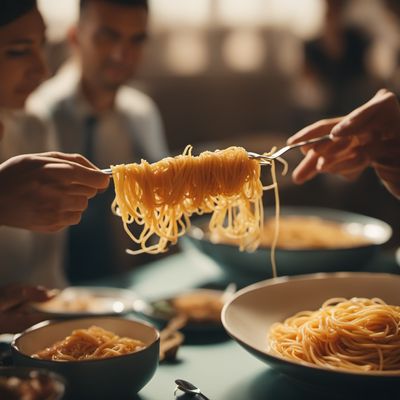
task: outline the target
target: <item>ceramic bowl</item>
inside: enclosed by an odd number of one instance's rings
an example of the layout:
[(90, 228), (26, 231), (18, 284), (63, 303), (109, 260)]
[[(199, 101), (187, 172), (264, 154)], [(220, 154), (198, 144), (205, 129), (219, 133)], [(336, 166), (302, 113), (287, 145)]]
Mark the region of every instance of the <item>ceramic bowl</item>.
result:
[[(65, 377), (67, 384), (66, 398), (71, 399), (124, 399), (131, 398), (147, 384), (155, 373), (159, 359), (159, 333), (152, 325), (136, 320), (113, 317), (94, 317), (92, 318), (72, 319), (60, 322), (44, 321), (15, 336), (12, 345), (13, 360), (16, 366), (46, 369), (57, 373)], [(133, 353), (104, 359), (77, 361), (55, 361), (32, 358), (31, 355), (48, 347), (70, 335), (74, 329), (88, 328), (93, 325), (98, 326), (119, 335), (141, 340), (146, 346), (142, 349)]]
[[(278, 276), (306, 274), (320, 272), (347, 271), (355, 271), (361, 269), (377, 255), (383, 244), (389, 240), (392, 234), (392, 228), (386, 223), (377, 219), (362, 215), (333, 209), (301, 207), (283, 207), (281, 211), (282, 217), (289, 216), (316, 217), (342, 225), (346, 230), (356, 233), (368, 242), (351, 247), (333, 248), (314, 248), (292, 249), (276, 248), (276, 259)], [(208, 234), (209, 215), (195, 220), (186, 238), (187, 241), (216, 262), (218, 266), (226, 276), (227, 280), (234, 282), (242, 286), (272, 277), (272, 271), (270, 259), (270, 248), (260, 246), (255, 252), (240, 252), (237, 245), (224, 243), (213, 243)], [(273, 210), (266, 209), (265, 216), (273, 216)]]
[(235, 294), (231, 301), (224, 306), (222, 313), (222, 322), (228, 334), (232, 337), (251, 354), (275, 369), (298, 380), (317, 385), (332, 384), (336, 387), (340, 385), (346, 387), (351, 384), (357, 385), (386, 386), (399, 387), (400, 381), (400, 372), (388, 371), (352, 372), (335, 369), (330, 369), (307, 363), (294, 362), (275, 355), (268, 347), (267, 338), (267, 333), (273, 323), (280, 322), (300, 311), (309, 310), (317, 310), (323, 302), (330, 298), (337, 297), (363, 297), (367, 298), (378, 297), (392, 305), (400, 305), (400, 275), (353, 272), (313, 274), (297, 277), (285, 277), (263, 281), (244, 288)]

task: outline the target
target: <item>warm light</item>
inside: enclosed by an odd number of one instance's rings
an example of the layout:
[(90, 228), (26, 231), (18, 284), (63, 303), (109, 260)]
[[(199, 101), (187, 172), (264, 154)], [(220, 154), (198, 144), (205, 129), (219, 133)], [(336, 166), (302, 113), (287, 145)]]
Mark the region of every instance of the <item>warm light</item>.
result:
[(170, 68), (176, 73), (186, 75), (193, 75), (203, 72), (207, 67), (209, 60), (208, 50), (206, 44), (205, 39), (201, 33), (181, 31), (170, 35), (167, 42), (166, 49), (166, 61)]
[(49, 41), (60, 41), (64, 39), (69, 28), (78, 18), (79, 12), (78, 0), (38, 0), (38, 7), (44, 17), (47, 27), (47, 36)]
[(316, 35), (320, 29), (322, 24), (325, 8), (325, 3), (321, 0), (303, 0), (299, 1), (293, 0), (219, 0), (216, 4), (217, 16), (217, 20), (221, 25), (231, 27), (240, 27), (271, 26), (281, 28), (287, 28), (303, 39), (306, 39)]
[(277, 27), (284, 27), (291, 31), (302, 39), (308, 39), (316, 35), (321, 29), (325, 12), (325, 2), (321, 0), (303, 0), (299, 1), (291, 0), (268, 0), (270, 20), (270, 24)]
[(151, 18), (154, 23), (155, 28), (162, 27), (176, 28), (177, 26), (182, 27), (182, 26), (196, 28), (204, 27), (208, 25), (210, 21), (210, 10), (211, 0), (197, 0), (193, 1), (187, 0), (152, 0), (150, 3), (150, 10)]
[(263, 25), (265, 21), (269, 2), (268, 0), (220, 0), (216, 2), (217, 17), (217, 21), (223, 25), (228, 27), (247, 26)]
[(237, 30), (227, 36), (223, 45), (222, 51), (224, 59), (229, 67), (235, 70), (243, 72), (252, 72), (260, 68), (264, 62), (266, 51), (266, 43), (260, 34), (255, 31), (245, 30)]

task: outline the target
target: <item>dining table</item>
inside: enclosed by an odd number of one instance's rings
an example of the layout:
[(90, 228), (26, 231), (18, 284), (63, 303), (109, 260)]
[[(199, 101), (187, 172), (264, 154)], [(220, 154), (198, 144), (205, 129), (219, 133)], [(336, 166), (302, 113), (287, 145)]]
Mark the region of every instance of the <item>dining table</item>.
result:
[[(307, 384), (295, 380), (276, 371), (249, 353), (227, 334), (222, 327), (214, 331), (200, 330), (186, 333), (183, 345), (179, 348), (176, 360), (169, 362), (161, 362), (151, 380), (136, 396), (136, 400), (165, 400), (178, 398), (199, 399), (204, 397), (187, 395), (181, 397), (174, 393), (176, 379), (184, 379), (199, 387), (208, 399), (219, 400), (272, 400), (355, 399), (354, 394), (348, 395), (330, 388)], [(162, 298), (167, 298), (193, 288), (216, 288), (223, 289), (229, 282), (229, 277), (224, 274), (216, 262), (195, 248), (189, 243), (184, 241), (180, 251), (144, 265), (132, 271), (105, 279), (89, 282), (94, 286), (103, 286), (130, 289), (140, 298), (150, 301)], [(360, 271), (400, 274), (400, 269), (397, 263), (394, 250), (383, 250), (363, 267)], [(143, 318), (140, 314), (131, 313), (128, 318)], [(371, 394), (375, 399), (376, 395)]]

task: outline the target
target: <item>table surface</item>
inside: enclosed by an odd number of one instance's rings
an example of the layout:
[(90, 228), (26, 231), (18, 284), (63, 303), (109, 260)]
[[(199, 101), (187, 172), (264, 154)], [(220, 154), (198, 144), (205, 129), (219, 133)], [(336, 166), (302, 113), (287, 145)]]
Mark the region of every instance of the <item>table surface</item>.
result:
[[(332, 393), (323, 392), (299, 384), (276, 372), (250, 354), (222, 331), (216, 334), (205, 334), (193, 339), (187, 335), (185, 344), (179, 349), (177, 361), (171, 364), (160, 364), (153, 378), (137, 395), (137, 400), (161, 400), (174, 399), (175, 378), (185, 379), (200, 387), (203, 393), (212, 400), (229, 400), (294, 399), (298, 400), (329, 399), (344, 399), (343, 395), (339, 396)], [(224, 279), (216, 263), (193, 248), (187, 247), (182, 252), (146, 265), (128, 274), (97, 282), (93, 284), (133, 289), (139, 296), (150, 300), (172, 295), (185, 289), (196, 287), (208, 287), (212, 285), (223, 284)], [(383, 254), (363, 270), (396, 273), (400, 273), (400, 269), (396, 263), (394, 251)]]

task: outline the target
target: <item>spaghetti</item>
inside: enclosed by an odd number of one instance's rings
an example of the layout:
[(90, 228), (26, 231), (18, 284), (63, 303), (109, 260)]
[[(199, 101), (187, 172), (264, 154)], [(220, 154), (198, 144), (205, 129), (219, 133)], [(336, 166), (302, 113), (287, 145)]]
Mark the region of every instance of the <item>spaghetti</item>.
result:
[(98, 326), (92, 326), (87, 329), (78, 329), (73, 331), (71, 335), (47, 348), (32, 355), (33, 358), (57, 361), (71, 361), (101, 359), (108, 358), (136, 352), (144, 347), (144, 343), (139, 340), (119, 336)]
[[(136, 250), (127, 250), (131, 255), (145, 252), (154, 254), (166, 251), (169, 244), (175, 244), (180, 236), (184, 235), (190, 225), (189, 217), (193, 214), (212, 213), (209, 225), (211, 231), (238, 241), (241, 250), (254, 251), (259, 244), (263, 225), (263, 215), (262, 194), (264, 189), (260, 180), (260, 165), (258, 161), (250, 159), (246, 151), (238, 146), (215, 152), (204, 152), (197, 156), (192, 156), (189, 145), (181, 156), (166, 158), (158, 162), (151, 164), (144, 160), (139, 164), (116, 165), (112, 167), (116, 196), (112, 206), (113, 212), (122, 218), (124, 228), (130, 238), (141, 247)], [(134, 222), (142, 227), (140, 234), (136, 235), (129, 230), (129, 225)], [(276, 180), (271, 187), (277, 189)], [(156, 238), (156, 243), (152, 242)]]
[(300, 312), (281, 323), (277, 323), (272, 326), (268, 334), (269, 345), (272, 351), (281, 356), (293, 361), (306, 362), (333, 369), (340, 369), (354, 371), (400, 371), (400, 306), (389, 305), (379, 298), (368, 299), (364, 298), (353, 298), (349, 300), (342, 298), (334, 298), (327, 300), (318, 311), (306, 311)]

